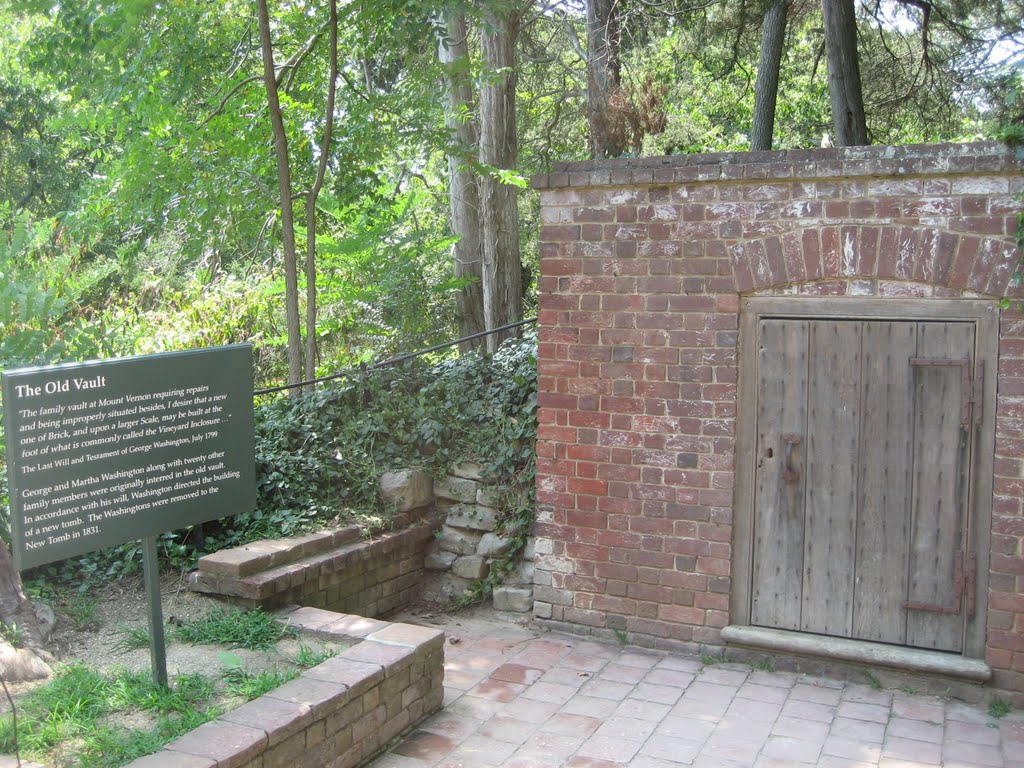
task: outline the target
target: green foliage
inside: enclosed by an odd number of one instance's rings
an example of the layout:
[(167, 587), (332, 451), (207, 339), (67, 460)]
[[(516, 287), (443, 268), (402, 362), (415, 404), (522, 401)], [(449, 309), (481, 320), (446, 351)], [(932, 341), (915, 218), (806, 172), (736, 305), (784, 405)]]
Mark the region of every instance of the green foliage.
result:
[(9, 625), (0, 623), (0, 638), (5, 642), (14, 648), (18, 648), (22, 647), (26, 639), (25, 631), (15, 623)]
[(258, 609), (254, 610), (230, 609), (212, 611), (204, 616), (182, 622), (175, 630), (175, 636), (183, 641), (195, 644), (218, 644), (233, 648), (243, 648), (257, 650), (266, 650), (272, 648), (279, 640), (294, 633), (294, 629), (280, 623), (272, 616)]
[(994, 696), (990, 701), (988, 707), (988, 712), (991, 717), (998, 719), (1002, 718), (1009, 714), (1012, 710), (1012, 706), (1006, 701), (1000, 697)]
[(868, 670), (862, 670), (861, 672), (865, 679), (865, 680), (870, 687), (875, 690), (880, 690), (884, 687), (881, 681), (875, 674)]
[(339, 518), (356, 521), (386, 515), (376, 487), (380, 474), (393, 469), (425, 467), (440, 473), (462, 459), (489, 462), (488, 476), (495, 485), (508, 486), (506, 524), (521, 550), (533, 512), (533, 449), (536, 431), (536, 342), (532, 336), (508, 342), (492, 358), (475, 353), (432, 365), (416, 361), (355, 375), (336, 386), (293, 398), (280, 398), (258, 408), (256, 437), (258, 504), (254, 512), (236, 517), (225, 528), (209, 533), (209, 547), (234, 546), (253, 539), (294, 534)]
[(165, 714), (173, 712), (184, 712), (203, 703), (214, 695), (215, 689), (212, 679), (200, 674), (187, 674), (177, 676), (171, 686), (166, 687), (156, 683), (150, 671), (135, 672), (119, 671), (112, 676), (107, 697), (108, 706), (115, 710), (137, 709)]
[[(224, 707), (219, 700), (249, 701), (299, 674), (293, 671), (253, 673), (232, 665), (220, 679), (199, 674), (178, 675), (167, 687), (156, 684), (150, 673), (117, 670), (105, 675), (79, 662), (56, 669), (53, 679), (23, 695), (18, 706), (17, 735), (14, 730), (14, 720), (9, 714), (0, 718), (0, 752), (14, 752), (16, 735), (19, 751), (52, 765), (72, 765), (78, 768), (116, 768), (159, 749), (175, 738), (222, 714)], [(122, 712), (150, 713), (154, 722), (149, 728), (130, 728), (108, 724), (109, 715)]]
[(118, 652), (123, 652), (148, 647), (150, 643), (150, 637), (148, 627), (142, 626), (130, 626), (124, 625), (117, 628), (120, 636), (111, 646), (111, 650)]
[[(95, 721), (109, 710), (104, 696), (108, 685), (101, 674), (78, 662), (59, 669), (50, 682), (32, 691), (24, 697), (19, 708), (17, 741), (21, 749), (30, 752), (42, 750), (88, 733)], [(12, 718), (6, 715), (0, 722), (0, 752), (13, 751), (15, 737)]]
[(303, 669), (307, 669), (315, 666), (337, 655), (335, 650), (325, 647), (315, 649), (302, 643), (297, 653), (295, 660), (296, 665)]
[(277, 670), (268, 670), (254, 673), (239, 666), (231, 666), (221, 675), (225, 681), (227, 693), (245, 700), (249, 700), (259, 697), (296, 678), (300, 673), (296, 670), (281, 671)]

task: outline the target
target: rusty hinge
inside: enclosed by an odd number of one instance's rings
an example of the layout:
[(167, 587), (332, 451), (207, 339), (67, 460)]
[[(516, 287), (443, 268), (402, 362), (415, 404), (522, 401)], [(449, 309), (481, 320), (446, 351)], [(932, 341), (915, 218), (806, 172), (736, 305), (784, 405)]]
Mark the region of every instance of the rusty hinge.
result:
[(959, 422), (961, 427), (966, 429), (971, 424), (971, 407), (976, 404), (974, 420), (976, 425), (980, 424), (981, 412), (980, 404), (983, 387), (983, 368), (979, 361), (978, 374), (972, 383), (970, 368), (970, 358), (964, 359), (912, 357), (909, 365), (924, 367), (959, 367), (961, 375), (960, 396), (960, 409)]
[(976, 365), (976, 370), (971, 393), (972, 397), (972, 404), (974, 408), (974, 423), (976, 427), (980, 427), (983, 415), (982, 408), (984, 388), (984, 361), (979, 360)]
[(905, 609), (945, 614), (960, 614), (962, 606), (962, 598), (966, 590), (967, 596), (967, 615), (973, 618), (976, 607), (975, 589), (976, 581), (976, 558), (973, 552), (968, 553), (966, 571), (964, 567), (964, 555), (963, 550), (957, 550), (954, 559), (953, 592), (952, 600), (949, 605), (945, 605), (906, 601), (902, 605)]

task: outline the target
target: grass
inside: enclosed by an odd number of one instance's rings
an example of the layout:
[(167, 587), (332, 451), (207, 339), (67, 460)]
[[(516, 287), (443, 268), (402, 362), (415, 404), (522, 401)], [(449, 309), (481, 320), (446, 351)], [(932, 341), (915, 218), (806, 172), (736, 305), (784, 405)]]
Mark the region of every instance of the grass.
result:
[(222, 674), (226, 684), (226, 691), (231, 695), (246, 700), (251, 700), (271, 691), (287, 682), (296, 678), (300, 673), (296, 670), (289, 670), (285, 671), (273, 670), (258, 672), (252, 672), (239, 667), (234, 667), (227, 670)]
[(274, 617), (260, 610), (231, 609), (214, 611), (202, 617), (182, 623), (175, 631), (176, 638), (194, 644), (219, 644), (231, 648), (242, 648), (254, 650), (269, 650), (280, 640), (287, 636), (295, 636), (295, 629), (279, 623)]
[[(78, 662), (59, 667), (49, 682), (24, 694), (17, 706), (17, 733), (12, 715), (0, 716), (0, 753), (19, 753), (49, 765), (79, 768), (115, 768), (156, 751), (175, 738), (222, 714), (226, 709), (261, 696), (297, 676), (299, 671), (292, 669), (254, 672), (243, 667), (242, 658), (225, 650), (220, 656), (224, 670), (218, 675), (190, 674), (176, 676), (166, 688), (155, 683), (150, 672), (132, 672), (121, 668), (105, 674)], [(219, 610), (177, 626), (173, 633), (178, 640), (198, 644), (217, 644), (233, 648), (270, 651), (280, 639), (298, 634), (263, 611)], [(148, 629), (124, 626), (113, 649), (126, 651), (149, 645)], [(311, 667), (336, 654), (331, 648), (300, 645), (294, 663), (299, 669)], [(130, 712), (134, 723), (142, 712), (145, 725), (131, 728), (116, 724)]]
[[(19, 752), (51, 765), (85, 768), (115, 768), (158, 750), (173, 739), (218, 716), (231, 706), (258, 697), (298, 675), (297, 671), (250, 672), (239, 666), (229, 666), (218, 678), (199, 674), (178, 675), (167, 688), (155, 684), (150, 673), (117, 670), (106, 675), (78, 662), (59, 668), (50, 682), (27, 693), (18, 706), (17, 734), (10, 714), (0, 718), (0, 753)], [(111, 723), (116, 714), (138, 712), (150, 714), (150, 727), (129, 728)]]
[(867, 670), (861, 670), (861, 672), (869, 686), (874, 690), (882, 690), (883, 686), (879, 678), (871, 672)]
[(150, 643), (150, 636), (148, 627), (135, 627), (123, 625), (117, 628), (121, 635), (121, 637), (118, 641), (112, 644), (111, 649), (116, 652), (124, 652), (138, 649), (148, 647)]
[(999, 719), (1004, 717), (1012, 711), (1012, 707), (1008, 702), (997, 696), (991, 699), (989, 703), (988, 710), (989, 715), (994, 718)]
[(708, 653), (704, 653), (700, 654), (700, 661), (706, 666), (708, 666), (728, 662), (724, 651), (718, 656)]
[(335, 650), (324, 647), (316, 650), (304, 644), (300, 646), (295, 659), (295, 664), (302, 669), (307, 669), (316, 666), (324, 661), (337, 655)]

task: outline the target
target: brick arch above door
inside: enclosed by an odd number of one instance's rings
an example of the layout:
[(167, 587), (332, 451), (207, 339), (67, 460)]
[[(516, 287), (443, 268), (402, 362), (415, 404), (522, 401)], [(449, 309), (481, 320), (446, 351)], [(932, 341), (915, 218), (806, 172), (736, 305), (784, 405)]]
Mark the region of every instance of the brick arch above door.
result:
[(819, 225), (804, 227), (760, 238), (734, 242), (728, 245), (738, 293), (744, 293), (800, 283), (857, 279), (882, 282), (919, 282), (948, 290), (950, 296), (970, 292), (976, 295), (1003, 296), (1009, 291), (1019, 256), (1015, 245), (1006, 238), (932, 227), (874, 222)]

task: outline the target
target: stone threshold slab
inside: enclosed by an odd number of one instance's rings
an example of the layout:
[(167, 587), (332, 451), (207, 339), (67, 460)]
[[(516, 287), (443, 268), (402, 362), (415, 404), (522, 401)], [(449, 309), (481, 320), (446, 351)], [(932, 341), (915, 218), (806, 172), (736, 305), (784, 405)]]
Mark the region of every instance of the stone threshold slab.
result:
[(894, 646), (871, 642), (809, 634), (792, 631), (750, 626), (731, 625), (723, 628), (721, 635), (726, 643), (764, 650), (827, 658), (886, 667), (905, 671), (950, 677), (980, 683), (988, 682), (992, 674), (991, 668), (981, 660), (967, 658), (949, 653)]

